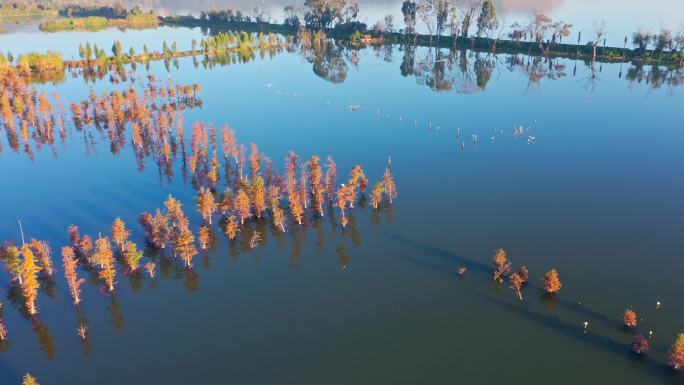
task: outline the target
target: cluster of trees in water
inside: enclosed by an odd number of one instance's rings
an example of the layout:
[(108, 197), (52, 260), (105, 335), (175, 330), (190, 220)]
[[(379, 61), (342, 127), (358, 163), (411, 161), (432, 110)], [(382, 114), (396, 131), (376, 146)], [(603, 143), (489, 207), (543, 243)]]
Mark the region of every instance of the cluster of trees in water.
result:
[[(524, 288), (529, 285), (529, 269), (523, 265), (516, 272), (504, 249), (497, 249), (492, 261), (493, 273), (492, 280), (498, 284), (508, 280), (510, 287), (516, 294), (520, 301), (523, 301)], [(673, 344), (666, 351), (666, 363), (671, 369), (678, 370), (684, 367), (684, 333), (680, 333)], [(543, 279), (543, 290), (545, 296), (554, 297), (560, 292), (562, 285), (557, 269), (551, 269), (545, 273)], [(650, 350), (650, 332), (648, 336), (637, 333), (633, 338), (628, 348), (635, 354), (644, 355)], [(621, 323), (625, 329), (631, 332), (635, 331), (639, 323), (643, 321), (632, 308), (627, 308), (622, 315)], [(466, 268), (460, 267), (458, 273), (462, 275), (466, 273)], [(589, 326), (588, 322), (583, 322), (584, 331), (587, 332)]]
[[(162, 209), (139, 215), (147, 244), (145, 249), (138, 246), (128, 225), (120, 218), (115, 219), (109, 232), (94, 237), (80, 232), (77, 226), (68, 227), (70, 244), (61, 248), (64, 277), (74, 304), (78, 306), (82, 301), (83, 272), (90, 275), (90, 282), (112, 294), (121, 275), (127, 276), (133, 285), (138, 285), (143, 273), (154, 279), (158, 262), (167, 272), (176, 259), (182, 261), (189, 286), (196, 285), (197, 275), (190, 269), (198, 252), (213, 247), (218, 234), (226, 234), (232, 248), (252, 249), (265, 242), (268, 228), (276, 234), (292, 233), (295, 241), (295, 257), (302, 246), (301, 231), (309, 227), (320, 229), (324, 217), (350, 231), (354, 243), (359, 242), (352, 209), (370, 204), (374, 214), (387, 210), (398, 193), (389, 166), (376, 184), (370, 186), (361, 166), (353, 167), (345, 184), (338, 185), (337, 166), (330, 156), (324, 164), (314, 155), (302, 162), (294, 152), (287, 155), (284, 174), (275, 173), (272, 161), (251, 144), (249, 156), (246, 146), (237, 142), (234, 131), (224, 125), (218, 133), (214, 126), (195, 123), (187, 146), (181, 111), (200, 104), (200, 85), (163, 84), (149, 74), (147, 86), (140, 93), (132, 87), (123, 92), (113, 91), (98, 97), (93, 92), (87, 100), (72, 103), (69, 108), (76, 131), (94, 146), (94, 133), (109, 139), (109, 147), (115, 155), (128, 143), (143, 167), (145, 157), (155, 157), (155, 163), (172, 175), (174, 161), (181, 162), (185, 178), (192, 178), (192, 185), (197, 191), (195, 206), (202, 220), (201, 226), (193, 229), (180, 201), (170, 196)], [(10, 276), (9, 300), (29, 319), (42, 347), (50, 359), (54, 354), (54, 341), (48, 329), (37, 317), (40, 290), (53, 297), (57, 267), (53, 265), (51, 249), (46, 241), (33, 239), (25, 242), (22, 229), (21, 243), (7, 241), (0, 251), (0, 259)], [(41, 144), (54, 145), (55, 136), (65, 137), (62, 106), (54, 107), (43, 93), (27, 87), (18, 75), (2, 79), (3, 90), (0, 108), (11, 145), (16, 151), (20, 135), (27, 144), (30, 136)], [(84, 343), (84, 349), (89, 349), (87, 328), (79, 309), (78, 334)], [(8, 332), (0, 314), (0, 348), (6, 348)], [(349, 264), (343, 242), (337, 249), (342, 268)], [(340, 220), (336, 219), (333, 208), (339, 209)], [(119, 304), (112, 302), (112, 312)], [(121, 314), (114, 316), (121, 323)]]

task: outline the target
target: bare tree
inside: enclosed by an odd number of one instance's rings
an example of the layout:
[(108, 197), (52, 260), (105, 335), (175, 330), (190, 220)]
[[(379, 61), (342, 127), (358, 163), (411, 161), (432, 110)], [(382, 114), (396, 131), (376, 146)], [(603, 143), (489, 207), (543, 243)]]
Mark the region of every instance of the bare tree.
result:
[(300, 15), (301, 13), (299, 9), (292, 5), (289, 5), (284, 8), (284, 24), (294, 27), (298, 27), (300, 24)]
[(590, 43), (592, 46), (592, 63), (595, 59), (597, 54), (597, 48), (601, 40), (606, 36), (607, 30), (604, 19), (599, 20), (601, 21), (592, 20), (591, 25), (592, 32), (594, 40)]
[(459, 10), (463, 17), (462, 21), (462, 25), (461, 32), (462, 36), (467, 38), (469, 33), (470, 26), (474, 23), (476, 18), (475, 16), (477, 12), (481, 7), (483, 0), (456, 0), (456, 6)]
[(434, 24), (433, 17), (433, 13), (435, 0), (420, 0), (417, 9), (417, 13), (427, 28), (430, 35), (430, 45), (432, 40), (433, 35), (436, 28)]

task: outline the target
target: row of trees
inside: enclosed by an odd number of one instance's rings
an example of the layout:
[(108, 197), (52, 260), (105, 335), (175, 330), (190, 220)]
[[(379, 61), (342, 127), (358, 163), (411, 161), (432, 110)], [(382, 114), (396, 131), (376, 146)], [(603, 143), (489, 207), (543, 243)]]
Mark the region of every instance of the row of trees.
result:
[[(492, 261), (493, 271), (493, 281), (499, 283), (503, 283), (505, 278), (509, 281), (510, 287), (521, 301), (523, 300), (523, 288), (528, 285), (529, 273), (528, 268), (524, 266), (514, 272), (512, 265), (503, 249), (496, 250)], [(679, 334), (676, 340), (667, 352), (666, 357), (667, 364), (672, 368), (676, 370), (684, 367), (684, 334)], [(543, 280), (543, 289), (546, 295), (553, 296), (557, 295), (562, 287), (562, 284), (556, 269), (551, 269), (545, 273)], [(650, 344), (648, 338), (641, 334), (636, 334), (633, 339), (630, 345), (630, 349), (637, 354), (646, 354), (650, 348)], [(639, 322), (637, 313), (633, 309), (629, 308), (624, 311), (622, 318), (622, 323), (627, 330), (634, 330), (637, 326)], [(466, 270), (464, 267), (459, 267), (459, 274), (464, 274)], [(588, 326), (587, 322), (584, 323), (585, 333)]]

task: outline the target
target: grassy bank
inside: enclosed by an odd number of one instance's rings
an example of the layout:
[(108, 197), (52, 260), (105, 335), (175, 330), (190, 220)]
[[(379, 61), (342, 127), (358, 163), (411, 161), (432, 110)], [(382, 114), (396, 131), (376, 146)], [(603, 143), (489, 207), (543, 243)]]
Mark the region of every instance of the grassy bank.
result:
[(116, 19), (109, 19), (104, 17), (98, 16), (63, 18), (44, 22), (39, 25), (40, 30), (44, 32), (50, 32), (69, 31), (78, 30), (96, 31), (111, 28), (126, 28), (137, 29), (156, 28), (159, 24), (159, 20), (155, 15), (149, 14), (130, 14), (126, 18)]

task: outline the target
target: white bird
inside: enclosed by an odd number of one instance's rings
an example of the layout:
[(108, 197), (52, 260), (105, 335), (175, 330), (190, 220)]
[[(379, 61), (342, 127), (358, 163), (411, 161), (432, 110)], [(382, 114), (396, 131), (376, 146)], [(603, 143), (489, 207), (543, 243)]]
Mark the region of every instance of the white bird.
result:
[(660, 309), (661, 305), (661, 303), (662, 302), (658, 301), (656, 303), (656, 309)]
[(649, 337), (650, 339), (653, 335), (653, 331), (649, 331)]
[(585, 321), (583, 322), (584, 332), (586, 333), (588, 328), (589, 322)]

